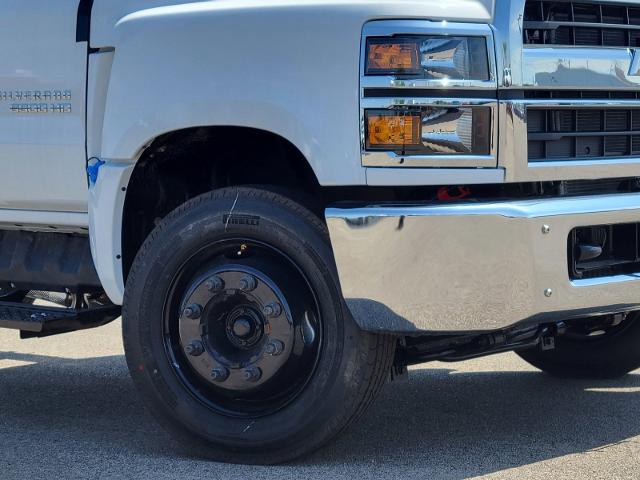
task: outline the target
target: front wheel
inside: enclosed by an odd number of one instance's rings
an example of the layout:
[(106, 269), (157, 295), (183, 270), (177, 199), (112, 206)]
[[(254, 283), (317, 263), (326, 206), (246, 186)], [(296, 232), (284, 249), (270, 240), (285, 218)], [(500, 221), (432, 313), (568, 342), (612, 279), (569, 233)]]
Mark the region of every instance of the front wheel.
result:
[(311, 213), (299, 205), (279, 195), (257, 189), (233, 188), (205, 194), (183, 205), (164, 219), (148, 238), (135, 259), (128, 281), (123, 309), (125, 350), (131, 374), (145, 401), (160, 423), (192, 451), (220, 461), (247, 463), (276, 463), (287, 461), (314, 450), (336, 436), (365, 409), (387, 378), (393, 357), (394, 338), (359, 331), (342, 300), (325, 226)]
[(621, 317), (609, 317), (601, 319), (587, 320), (569, 323), (564, 334), (556, 338), (554, 349), (544, 351), (538, 348), (525, 349), (515, 352), (524, 360), (543, 371), (557, 377), (598, 379), (620, 377), (640, 367), (640, 313), (629, 313), (623, 320), (619, 321)]

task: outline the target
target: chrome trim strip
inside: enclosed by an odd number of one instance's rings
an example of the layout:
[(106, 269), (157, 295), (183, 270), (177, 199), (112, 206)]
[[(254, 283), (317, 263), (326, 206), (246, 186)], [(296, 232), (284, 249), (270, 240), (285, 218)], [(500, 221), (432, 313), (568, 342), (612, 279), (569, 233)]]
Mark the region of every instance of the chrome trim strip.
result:
[(495, 0), (494, 13), (494, 21), (492, 25), (496, 50), (496, 60), (497, 82), (498, 88), (518, 88), (522, 86), (522, 61), (523, 39), (523, 20), (525, 0)]
[(370, 97), (361, 99), (361, 105), (362, 109), (371, 108), (388, 108), (396, 106), (433, 106), (456, 107), (483, 106), (496, 107), (497, 101), (491, 98), (473, 98), (455, 97), (442, 98), (436, 97), (432, 98), (410, 97), (404, 97), (382, 98)]
[(561, 47), (553, 48), (545, 46), (523, 48), (522, 57), (522, 87), (565, 89), (613, 90), (636, 89), (640, 88), (640, 77), (629, 74), (633, 56), (633, 49), (621, 47)]
[(520, 101), (527, 106), (539, 107), (566, 108), (623, 108), (640, 108), (640, 100), (610, 99), (526, 99)]
[(366, 23), (363, 27), (363, 37), (373, 36), (412, 35), (434, 35), (457, 36), (491, 36), (491, 31), (488, 25), (477, 23), (449, 22), (445, 20), (441, 21), (420, 20), (377, 20)]
[[(385, 218), (439, 216), (474, 216), (497, 215), (501, 217), (532, 219), (536, 218), (586, 214), (615, 213), (619, 214), (623, 212), (636, 211), (640, 212), (640, 193), (601, 195), (574, 197), (563, 197), (506, 201), (437, 203), (384, 203), (374, 204), (364, 207), (351, 208), (331, 207), (326, 210), (326, 218), (338, 217), (352, 220), (364, 218), (380, 217)], [(593, 224), (589, 221), (577, 222), (575, 226), (583, 226)], [(608, 222), (612, 223), (625, 223), (623, 222)]]
[(499, 104), (499, 109), (498, 118), (500, 123), (498, 127), (499, 131), (498, 166), (505, 169), (505, 182), (514, 182), (519, 178), (526, 177), (528, 164), (527, 139), (526, 106), (522, 101), (501, 101)]
[(369, 167), (471, 167), (469, 168), (480, 167), (495, 168), (496, 164), (496, 157), (488, 155), (446, 155), (442, 154), (434, 155), (401, 155), (391, 152), (362, 152), (362, 165)]
[[(362, 328), (369, 330), (404, 332), (461, 332), (504, 328), (521, 321), (543, 322), (640, 308), (640, 275), (623, 275), (591, 281), (571, 281), (568, 274), (567, 241), (569, 233), (575, 227), (602, 224), (637, 222), (640, 217), (640, 193), (601, 196), (476, 203), (375, 205), (359, 208), (330, 208), (325, 211), (344, 297), (352, 313)], [(544, 294), (546, 289), (552, 289), (551, 297)]]
[(368, 76), (362, 78), (361, 82), (362, 90), (362, 95), (367, 89), (378, 88), (390, 88), (398, 90), (397, 94), (402, 95), (401, 90), (409, 88), (430, 89), (465, 90), (473, 89), (476, 90), (485, 90), (495, 91), (496, 87), (495, 81), (485, 81), (473, 80), (457, 81), (453, 82), (448, 80), (409, 79), (409, 80), (400, 79), (390, 76)]
[[(362, 165), (366, 167), (441, 167), (445, 168), (462, 167), (486, 167), (495, 168), (497, 163), (498, 121), (497, 111), (498, 105), (496, 99), (440, 98), (365, 98), (361, 99), (360, 115), (361, 119), (361, 157)], [(366, 126), (364, 122), (364, 113), (366, 109), (384, 109), (399, 106), (426, 107), (430, 106), (449, 107), (462, 107), (483, 106), (491, 108), (491, 140), (490, 155), (398, 155), (393, 152), (377, 152), (365, 150), (365, 144)]]
[(640, 277), (637, 275), (624, 275), (620, 276), (611, 276), (595, 278), (587, 279), (576, 279), (571, 281), (572, 285), (579, 287), (585, 287), (592, 286), (601, 285), (618, 282), (622, 282), (633, 281)]

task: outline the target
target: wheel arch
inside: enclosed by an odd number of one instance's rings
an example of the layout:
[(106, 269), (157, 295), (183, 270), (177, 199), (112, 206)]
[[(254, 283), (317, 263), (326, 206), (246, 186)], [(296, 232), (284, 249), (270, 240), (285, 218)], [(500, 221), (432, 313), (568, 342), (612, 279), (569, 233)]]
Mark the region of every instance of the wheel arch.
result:
[(306, 157), (291, 141), (271, 131), (239, 126), (206, 126), (178, 129), (158, 136), (146, 145), (135, 162), (101, 161), (98, 166), (95, 181), (90, 188), (90, 231), (92, 252), (97, 270), (106, 292), (114, 303), (121, 303), (129, 268), (138, 250), (157, 222), (180, 204), (207, 191), (227, 186), (248, 185), (266, 185), (287, 190), (299, 190), (311, 195), (320, 188), (318, 180)]
[[(136, 159), (156, 137), (181, 129), (212, 125), (237, 126), (269, 131), (289, 140), (304, 156), (323, 185), (366, 185), (365, 171), (360, 162), (360, 133), (358, 96), (360, 35), (363, 19), (360, 15), (344, 17), (344, 6), (311, 6), (305, 2), (294, 2), (290, 5), (246, 5), (241, 8), (234, 2), (201, 2), (144, 9), (132, 12), (119, 19), (108, 36), (92, 34), (92, 48), (114, 50), (107, 83), (98, 96), (105, 99), (103, 121), (95, 133), (100, 159)], [(325, 36), (325, 23), (317, 21), (320, 10), (345, 23), (339, 36)], [(305, 38), (305, 42), (295, 42), (291, 38)]]

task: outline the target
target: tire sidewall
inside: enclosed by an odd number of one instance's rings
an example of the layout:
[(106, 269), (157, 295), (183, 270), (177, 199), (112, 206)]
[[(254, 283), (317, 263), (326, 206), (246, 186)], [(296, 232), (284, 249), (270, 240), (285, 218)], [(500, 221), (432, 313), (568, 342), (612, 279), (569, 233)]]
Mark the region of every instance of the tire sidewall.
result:
[(555, 348), (544, 352), (538, 348), (522, 350), (517, 352), (524, 360), (536, 367), (554, 376), (572, 378), (616, 378), (640, 367), (640, 313), (629, 313), (631, 317), (623, 321), (629, 323), (622, 328), (600, 338), (582, 340), (558, 337), (555, 342)]
[[(346, 312), (340, 293), (326, 231), (301, 219), (293, 210), (278, 202), (266, 202), (250, 190), (232, 190), (208, 195), (170, 215), (149, 237), (135, 261), (128, 281), (123, 312), (125, 349), (134, 380), (142, 392), (156, 417), (174, 432), (182, 433), (187, 438), (195, 435), (223, 450), (265, 453), (291, 447), (304, 439), (307, 444), (313, 437), (318, 445), (343, 421), (335, 414), (340, 402), (356, 391), (358, 344), (356, 327)], [(178, 270), (191, 255), (212, 241), (225, 237), (243, 237), (268, 243), (287, 254), (305, 274), (316, 296), (323, 325), (321, 353), (313, 375), (303, 391), (285, 408), (269, 416), (252, 419), (227, 417), (214, 412), (189, 393), (171, 367), (163, 342), (164, 301)], [(225, 213), (232, 210), (235, 215), (250, 215), (260, 217), (258, 225), (242, 225), (225, 223)]]

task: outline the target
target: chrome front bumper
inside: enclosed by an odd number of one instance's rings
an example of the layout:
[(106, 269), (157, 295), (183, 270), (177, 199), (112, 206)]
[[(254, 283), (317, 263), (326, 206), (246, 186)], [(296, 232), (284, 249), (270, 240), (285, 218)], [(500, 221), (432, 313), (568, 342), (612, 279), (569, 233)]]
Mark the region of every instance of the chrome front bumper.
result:
[(328, 208), (326, 215), (344, 297), (358, 324), (366, 330), (400, 332), (445, 332), (480, 331), (504, 328), (522, 321), (544, 322), (588, 315), (640, 309), (640, 274), (571, 281), (568, 272), (567, 244), (570, 231), (578, 226), (640, 222), (640, 194), (614, 195), (518, 201), (478, 203), (377, 205), (360, 208)]

